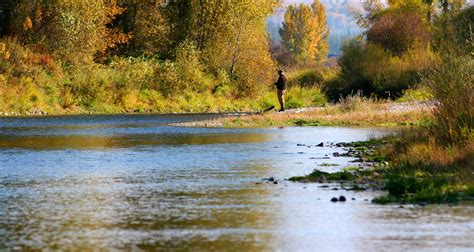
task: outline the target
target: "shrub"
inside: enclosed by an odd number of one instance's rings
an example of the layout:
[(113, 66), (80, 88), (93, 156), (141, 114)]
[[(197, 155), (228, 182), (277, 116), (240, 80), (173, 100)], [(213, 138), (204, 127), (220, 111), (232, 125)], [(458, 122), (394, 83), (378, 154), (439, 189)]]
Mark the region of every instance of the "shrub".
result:
[(176, 58), (175, 62), (165, 61), (157, 70), (155, 78), (160, 81), (160, 89), (165, 96), (171, 96), (187, 91), (202, 92), (212, 90), (215, 83), (214, 77), (206, 73), (205, 67), (201, 62), (200, 53), (195, 44), (189, 41), (184, 41), (178, 48), (176, 52)]
[(403, 102), (424, 101), (428, 101), (434, 99), (433, 95), (431, 91), (428, 87), (424, 86), (421, 86), (409, 89), (408, 89), (403, 92), (403, 96), (396, 101)]
[(365, 95), (375, 95), (382, 98), (396, 98), (401, 96), (404, 90), (417, 85), (421, 80), (422, 75), (430, 69), (432, 63), (437, 60), (436, 55), (426, 49), (411, 50), (399, 56), (394, 55), (377, 45), (358, 40), (354, 40), (343, 46), (343, 55), (339, 60), (341, 71), (337, 78), (326, 83), (325, 88), (325, 92), (331, 100), (337, 100), (342, 96), (346, 96), (354, 93), (360, 91)]
[(292, 86), (309, 87), (320, 86), (324, 83), (325, 79), (325, 77), (322, 72), (321, 70), (307, 69), (302, 71), (298, 71), (289, 75), (288, 76), (289, 82), (288, 80), (288, 85), (294, 87)]

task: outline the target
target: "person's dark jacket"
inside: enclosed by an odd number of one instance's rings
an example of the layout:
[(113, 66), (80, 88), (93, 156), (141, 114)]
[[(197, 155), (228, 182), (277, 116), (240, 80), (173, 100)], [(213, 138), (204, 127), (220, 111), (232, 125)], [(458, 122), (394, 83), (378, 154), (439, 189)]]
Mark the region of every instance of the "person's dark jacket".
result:
[(280, 75), (279, 79), (278, 80), (275, 84), (276, 85), (278, 90), (286, 90), (287, 88), (287, 79), (285, 75)]

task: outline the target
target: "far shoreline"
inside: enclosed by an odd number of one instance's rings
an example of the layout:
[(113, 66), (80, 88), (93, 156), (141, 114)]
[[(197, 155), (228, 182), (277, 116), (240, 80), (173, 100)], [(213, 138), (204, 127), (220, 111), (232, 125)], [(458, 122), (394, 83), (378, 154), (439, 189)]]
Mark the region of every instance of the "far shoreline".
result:
[(352, 104), (335, 104), (318, 107), (310, 107), (290, 109), (284, 112), (268, 111), (270, 112), (254, 111), (204, 112), (188, 112), (184, 111), (178, 112), (130, 112), (118, 113), (78, 112), (51, 114), (43, 112), (23, 114), (14, 112), (10, 113), (0, 112), (0, 118), (35, 118), (58, 117), (113, 116), (196, 116), (202, 115), (217, 116), (217, 118), (170, 124), (170, 126), (180, 127), (203, 128), (264, 128), (298, 126), (327, 126), (362, 127), (393, 128), (408, 126), (416, 126), (430, 120), (432, 112), (436, 106), (435, 101), (425, 101), (401, 102), (384, 101), (380, 102), (374, 101), (364, 101)]

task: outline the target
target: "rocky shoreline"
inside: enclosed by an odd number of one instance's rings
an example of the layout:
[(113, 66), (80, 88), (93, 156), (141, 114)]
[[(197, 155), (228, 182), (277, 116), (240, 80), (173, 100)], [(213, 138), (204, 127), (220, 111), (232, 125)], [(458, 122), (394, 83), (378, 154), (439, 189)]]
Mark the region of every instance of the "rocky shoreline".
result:
[[(369, 190), (386, 191), (387, 195), (375, 198), (371, 202), (379, 204), (415, 204), (423, 206), (429, 204), (438, 204), (466, 202), (474, 202), (474, 188), (460, 188), (457, 190), (442, 192), (443, 184), (437, 184), (431, 176), (416, 178), (394, 172), (390, 164), (390, 159), (382, 153), (381, 149), (388, 145), (387, 141), (383, 139), (365, 141), (364, 142), (342, 143), (330, 143), (326, 146), (323, 142), (314, 146), (321, 147), (325, 146), (342, 148), (345, 152), (337, 152), (333, 153), (333, 157), (352, 157), (355, 165), (347, 167), (338, 172), (330, 173), (315, 169), (310, 175), (293, 177), (286, 180), (297, 183), (316, 183), (321, 184), (320, 188), (326, 188), (330, 190), (363, 191)], [(345, 201), (335, 197), (330, 200), (336, 202)], [(338, 184), (340, 188), (330, 188), (333, 184)], [(408, 193), (402, 190), (414, 191)]]

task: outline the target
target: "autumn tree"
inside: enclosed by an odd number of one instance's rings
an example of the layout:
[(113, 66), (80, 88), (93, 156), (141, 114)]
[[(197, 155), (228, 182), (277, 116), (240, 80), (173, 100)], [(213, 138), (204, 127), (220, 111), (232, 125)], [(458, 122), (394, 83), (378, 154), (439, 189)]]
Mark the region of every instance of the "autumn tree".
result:
[(311, 39), (310, 52), (312, 59), (318, 62), (326, 59), (329, 51), (329, 30), (327, 26), (327, 20), (325, 8), (323, 4), (319, 0), (315, 0), (312, 5), (313, 19), (313, 25), (314, 29)]
[(323, 5), (318, 0), (314, 0), (313, 4), (310, 6), (303, 4), (289, 6), (285, 14), (283, 26), (280, 30), (283, 45), (292, 53), (296, 61), (304, 64), (321, 61), (327, 57), (329, 42), (329, 31), (327, 24), (325, 9)]
[(31, 1), (23, 0), (18, 0), (12, 10), (14, 18), (12, 22), (12, 29), (13, 33), (19, 36), (24, 43), (32, 43), (42, 45), (52, 53), (61, 57), (65, 61), (84, 60), (92, 60), (97, 52), (104, 52), (120, 43), (126, 43), (131, 35), (122, 33), (118, 30), (107, 27), (117, 15), (121, 14), (124, 10), (116, 5), (115, 0), (90, 0), (86, 1), (80, 0), (35, 0)]
[[(188, 4), (172, 4), (168, 7), (169, 22), (177, 31), (170, 31), (175, 41), (183, 38), (174, 35), (179, 30), (179, 34), (186, 34), (186, 41), (191, 40), (201, 53), (201, 59), (208, 67), (211, 73), (225, 73), (235, 85), (235, 94), (245, 96), (256, 96), (271, 83), (271, 79), (276, 67), (269, 52), (269, 42), (265, 20), (280, 2), (273, 0), (262, 0), (258, 1), (244, 0), (221, 1), (217, 0), (189, 0)], [(184, 13), (177, 19), (176, 12)]]
[[(214, 10), (209, 12), (203, 16), (198, 15), (193, 23), (197, 25), (195, 37), (198, 42), (202, 46), (204, 59), (214, 71), (221, 69), (225, 70), (228, 74), (231, 80), (235, 81), (237, 85), (236, 90), (238, 94), (247, 96), (252, 95), (258, 95), (271, 81), (272, 75), (276, 67), (269, 53), (269, 39), (266, 30), (265, 21), (267, 16), (271, 14), (275, 5), (275, 1), (268, 0), (260, 1), (244, 0), (242, 1), (213, 1), (220, 4), (214, 4)], [(208, 21), (204, 23), (200, 23), (201, 18)]]
[(411, 49), (426, 48), (430, 41), (430, 33), (429, 26), (422, 16), (415, 12), (409, 11), (402, 12), (391, 12), (384, 15), (377, 20), (367, 32), (367, 37), (368, 41), (379, 45), (397, 55), (401, 55)]

